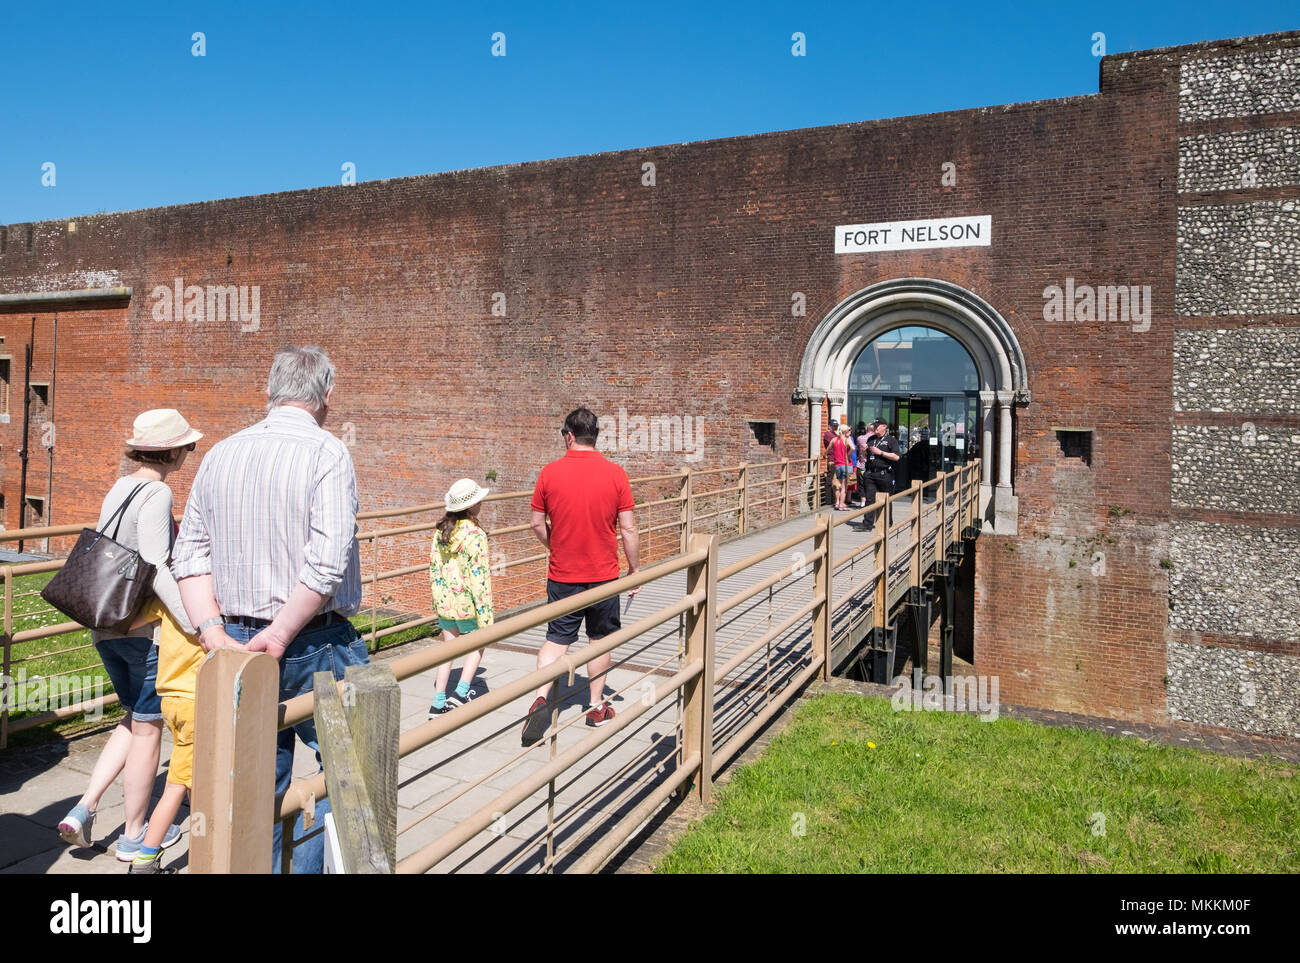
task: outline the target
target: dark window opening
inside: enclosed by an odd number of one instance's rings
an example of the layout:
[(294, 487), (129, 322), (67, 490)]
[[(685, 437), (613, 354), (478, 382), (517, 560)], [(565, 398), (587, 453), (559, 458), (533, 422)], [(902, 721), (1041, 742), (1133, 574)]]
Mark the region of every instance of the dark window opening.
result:
[(748, 424), (757, 443), (762, 446), (775, 449), (776, 442), (775, 435), (776, 422), (767, 420), (749, 420)]
[(48, 383), (40, 382), (31, 382), (31, 388), (33, 392), (42, 404), (48, 406), (49, 402), (49, 393), (50, 387)]
[(11, 359), (8, 357), (0, 358), (0, 415), (9, 415), (10, 409)]
[(1057, 429), (1056, 432), (1061, 451), (1066, 458), (1076, 458), (1082, 460), (1087, 466), (1091, 467), (1092, 451), (1092, 437), (1093, 433), (1091, 429), (1078, 430), (1066, 429)]

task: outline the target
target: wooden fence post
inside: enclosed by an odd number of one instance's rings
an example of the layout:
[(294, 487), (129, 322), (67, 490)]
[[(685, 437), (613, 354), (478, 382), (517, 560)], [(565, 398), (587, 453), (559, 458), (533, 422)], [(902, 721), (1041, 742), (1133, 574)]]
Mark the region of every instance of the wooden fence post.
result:
[(712, 535), (700, 534), (692, 536), (689, 546), (691, 551), (707, 547), (708, 555), (704, 561), (687, 569), (686, 593), (691, 594), (705, 588), (706, 598), (701, 608), (687, 611), (685, 660), (688, 665), (698, 659), (703, 659), (703, 672), (684, 686), (684, 716), (683, 753), (688, 756), (692, 748), (698, 745), (701, 756), (700, 771), (696, 779), (698, 798), (706, 803), (712, 796), (713, 691), (714, 687), (716, 615), (718, 606), (717, 583), (717, 537)]
[(824, 660), (819, 676), (823, 681), (830, 679), (831, 647), (833, 612), (833, 515), (817, 515), (818, 530), (814, 536), (813, 552), (823, 551), (814, 561), (814, 594), (819, 592), (824, 595), (823, 604), (815, 610), (812, 640), (815, 651), (819, 651)]
[(346, 874), (392, 874), (396, 865), (396, 825), (398, 746), (400, 717), (400, 689), (390, 667), (381, 665), (359, 665), (346, 668), (341, 697), (331, 672), (317, 672), (314, 677), (314, 702), (316, 723), (332, 816)]
[(225, 649), (219, 650), (200, 665), (197, 676), (189, 864), (191, 873), (218, 874), (271, 873), (272, 864), (272, 830), (274, 814), (275, 763), (279, 692), (279, 665), (271, 655)]

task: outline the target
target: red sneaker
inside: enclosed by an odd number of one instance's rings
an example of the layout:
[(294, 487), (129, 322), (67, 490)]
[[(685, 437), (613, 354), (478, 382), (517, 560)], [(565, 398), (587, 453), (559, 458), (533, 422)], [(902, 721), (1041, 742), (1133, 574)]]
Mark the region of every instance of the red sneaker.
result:
[(523, 728), (521, 741), (522, 747), (528, 747), (540, 742), (545, 735), (550, 721), (546, 698), (538, 697), (531, 706)]
[(606, 701), (601, 706), (593, 708), (586, 713), (586, 724), (591, 727), (599, 727), (612, 720), (616, 714), (614, 710)]

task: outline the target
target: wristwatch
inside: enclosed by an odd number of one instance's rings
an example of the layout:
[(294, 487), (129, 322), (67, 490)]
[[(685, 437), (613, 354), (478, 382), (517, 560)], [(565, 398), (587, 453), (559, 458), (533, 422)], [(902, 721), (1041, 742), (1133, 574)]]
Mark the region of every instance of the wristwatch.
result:
[(208, 629), (220, 625), (224, 625), (224, 618), (220, 615), (216, 615), (204, 621), (196, 627), (196, 634), (200, 635)]

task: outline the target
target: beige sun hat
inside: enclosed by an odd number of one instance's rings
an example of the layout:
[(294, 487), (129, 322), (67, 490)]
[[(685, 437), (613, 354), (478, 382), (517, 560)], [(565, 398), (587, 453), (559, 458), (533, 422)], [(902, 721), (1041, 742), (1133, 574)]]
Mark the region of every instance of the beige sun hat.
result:
[(192, 428), (176, 409), (153, 409), (140, 414), (135, 420), (133, 426), (134, 436), (126, 442), (126, 446), (133, 449), (147, 451), (162, 451), (180, 447), (196, 442), (204, 436)]
[(447, 492), (445, 498), (445, 507), (447, 511), (454, 512), (466, 510), (479, 502), (489, 493), (489, 489), (480, 487), (472, 479), (463, 478), (456, 481)]

